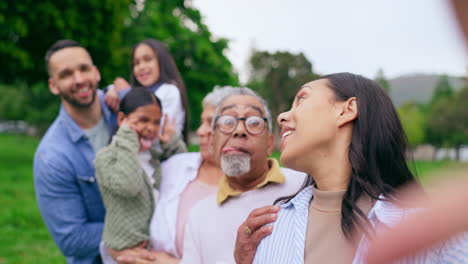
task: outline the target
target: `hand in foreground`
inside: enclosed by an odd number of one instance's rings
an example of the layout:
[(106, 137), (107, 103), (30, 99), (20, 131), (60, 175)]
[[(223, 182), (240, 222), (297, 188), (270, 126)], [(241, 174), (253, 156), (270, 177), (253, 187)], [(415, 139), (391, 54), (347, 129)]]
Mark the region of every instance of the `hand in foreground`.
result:
[(159, 138), (162, 143), (166, 143), (170, 141), (171, 138), (175, 135), (176, 131), (176, 122), (175, 118), (170, 119), (168, 115), (166, 114), (164, 114), (163, 122), (162, 127), (162, 131), (159, 135)]
[(258, 245), (263, 238), (272, 233), (273, 227), (267, 224), (274, 222), (277, 218), (277, 214), (280, 208), (276, 204), (255, 209), (251, 212), (246, 220), (242, 223), (238, 229), (234, 255), (235, 260), (237, 264), (251, 264), (254, 259)]
[[(468, 187), (468, 178), (464, 177), (457, 179), (452, 176), (451, 180), (444, 183), (440, 183), (432, 188), (437, 191), (429, 195), (431, 199), (423, 201), (424, 210), (408, 217), (401, 223), (395, 227), (384, 230), (376, 236), (369, 246), (369, 253), (367, 259), (368, 263), (392, 263), (402, 258), (416, 254), (421, 251), (462, 232), (468, 231), (468, 207), (466, 203), (468, 196), (466, 190)], [(403, 200), (410, 201), (421, 199), (414, 194), (418, 192), (411, 189), (403, 196)]]

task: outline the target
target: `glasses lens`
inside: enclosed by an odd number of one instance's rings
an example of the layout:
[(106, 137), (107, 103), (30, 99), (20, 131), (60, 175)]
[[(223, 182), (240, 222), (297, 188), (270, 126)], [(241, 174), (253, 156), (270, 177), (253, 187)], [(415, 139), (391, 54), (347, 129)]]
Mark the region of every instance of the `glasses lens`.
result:
[(237, 123), (237, 119), (233, 116), (227, 115), (223, 115), (225, 116), (220, 116), (217, 121), (217, 126), (220, 130), (222, 132), (227, 133), (231, 133), (235, 128)]
[(258, 116), (251, 116), (246, 119), (245, 124), (248, 131), (252, 134), (257, 134), (262, 132), (265, 126), (265, 122), (264, 119)]

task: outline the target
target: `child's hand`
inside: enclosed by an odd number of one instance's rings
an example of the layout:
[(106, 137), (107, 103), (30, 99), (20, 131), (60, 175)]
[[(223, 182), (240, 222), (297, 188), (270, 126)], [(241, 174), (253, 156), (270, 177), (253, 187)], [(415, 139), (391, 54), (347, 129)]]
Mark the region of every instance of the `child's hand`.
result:
[(127, 125), (129, 127), (136, 133), (139, 134), (139, 131), (137, 125), (137, 120), (135, 119), (129, 118), (125, 118), (120, 125), (121, 126)]
[(125, 79), (121, 77), (118, 77), (114, 80), (113, 84), (115, 88), (116, 91), (118, 92), (125, 89), (130, 87), (130, 85)]
[(105, 102), (110, 109), (115, 112), (118, 112), (120, 103), (120, 100), (117, 92), (114, 87), (108, 90), (105, 95)]
[(166, 143), (175, 135), (176, 131), (176, 122), (175, 118), (170, 119), (167, 114), (164, 114), (164, 118), (163, 129), (162, 133), (158, 136), (160, 140), (162, 143)]

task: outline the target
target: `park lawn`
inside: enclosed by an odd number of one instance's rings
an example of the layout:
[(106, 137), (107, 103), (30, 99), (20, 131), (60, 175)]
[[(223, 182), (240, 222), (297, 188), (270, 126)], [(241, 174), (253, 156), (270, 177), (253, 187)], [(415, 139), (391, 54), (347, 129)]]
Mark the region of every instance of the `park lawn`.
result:
[(38, 139), (26, 136), (0, 135), (0, 239), (0, 263), (4, 264), (29, 263), (64, 263), (65, 259), (60, 253), (51, 238), (43, 222), (38, 210), (36, 203), (33, 185), (32, 166), (33, 155), (38, 143)]
[[(33, 155), (39, 141), (39, 139), (27, 136), (17, 135), (0, 134), (0, 227), (0, 264), (43, 263), (53, 264), (56, 263), (63, 263), (66, 261), (53, 242), (43, 222), (36, 205), (33, 184), (32, 167)], [(423, 180), (425, 175), (429, 172), (442, 169), (453, 164), (449, 162), (416, 162), (416, 169)], [(198, 150), (198, 146), (190, 146), (189, 150), (194, 151)], [(274, 152), (272, 157), (279, 158), (280, 152)]]

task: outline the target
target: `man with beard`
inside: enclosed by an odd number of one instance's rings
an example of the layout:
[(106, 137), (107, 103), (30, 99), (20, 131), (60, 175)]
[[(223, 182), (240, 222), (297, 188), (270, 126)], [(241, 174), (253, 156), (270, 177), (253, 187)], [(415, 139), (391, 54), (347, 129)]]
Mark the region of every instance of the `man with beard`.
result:
[(61, 106), (59, 114), (44, 136), (35, 154), (34, 163), (34, 179), (37, 202), (43, 218), (54, 240), (66, 258), (68, 263), (100, 263), (99, 246), (102, 234), (105, 211), (96, 181), (93, 161), (97, 151), (108, 144), (112, 134), (116, 127), (116, 118), (105, 105), (102, 91), (96, 90), (100, 79), (100, 73), (93, 63), (89, 53), (77, 42), (70, 40), (59, 40), (46, 53), (46, 63), (49, 75), (48, 83), (50, 91), (61, 98)]
[(213, 144), (215, 159), (219, 161), (224, 174), (220, 180), (218, 193), (199, 202), (191, 211), (186, 228), (182, 263), (234, 263), (233, 254), (237, 230), (239, 226), (253, 209), (271, 204), (279, 197), (295, 193), (300, 187), (304, 179), (304, 174), (280, 167), (278, 161), (267, 157), (273, 152), (274, 138), (271, 132), (272, 121), (266, 102), (254, 92), (247, 88), (238, 88), (237, 92), (225, 98), (217, 108), (214, 121), (212, 125), (213, 133)]

